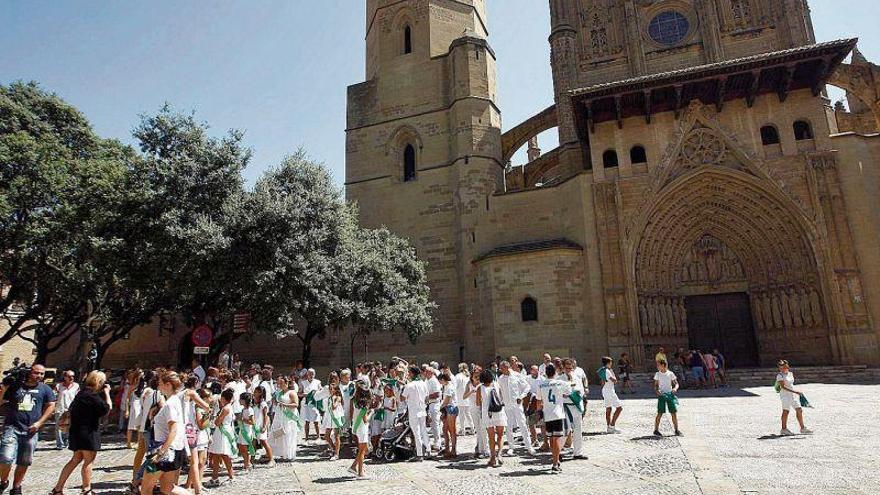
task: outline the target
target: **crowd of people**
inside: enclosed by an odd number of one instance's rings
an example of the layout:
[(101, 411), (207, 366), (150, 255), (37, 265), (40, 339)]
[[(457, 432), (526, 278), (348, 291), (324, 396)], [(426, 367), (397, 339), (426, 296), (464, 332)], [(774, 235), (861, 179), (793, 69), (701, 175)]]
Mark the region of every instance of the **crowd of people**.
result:
[[(6, 421), (0, 441), (0, 495), (8, 488), (11, 466), (15, 466), (11, 495), (19, 495), (26, 472), (31, 463), (39, 431), (51, 416), (56, 420), (56, 446), (73, 452), (50, 495), (61, 495), (68, 478), (80, 465), (83, 495), (92, 495), (91, 470), (101, 446), (101, 432), (114, 405), (129, 447), (135, 450), (130, 493), (152, 495), (156, 488), (164, 494), (200, 494), (203, 488), (219, 486), (251, 471), (257, 461), (271, 469), (278, 462), (295, 461), (300, 445), (324, 447), (327, 460), (339, 460), (344, 448), (353, 452), (349, 472), (358, 479), (366, 479), (365, 460), (380, 455), (382, 434), (405, 424), (413, 447), (409, 461), (460, 458), (459, 435), (475, 435), (474, 457), (487, 459), (487, 467), (502, 466), (506, 455), (535, 455), (538, 449), (551, 452), (550, 473), (560, 472), (564, 453), (575, 459), (586, 458), (583, 442), (583, 420), (588, 406), (589, 376), (575, 359), (544, 355), (540, 364), (526, 365), (515, 356), (481, 365), (462, 363), (453, 369), (440, 362), (417, 364), (398, 358), (330, 372), (324, 381), (298, 363), (291, 373), (276, 376), (272, 366), (252, 365), (245, 370), (202, 366), (196, 359), (188, 370), (127, 370), (114, 402), (105, 373), (92, 371), (79, 387), (74, 372), (66, 371), (54, 390), (42, 383), (44, 368), (34, 364), (24, 383), (4, 386), (3, 411)], [(662, 347), (655, 357), (654, 391), (657, 397), (657, 412), (653, 434), (659, 436), (662, 416), (669, 413), (675, 435), (679, 435), (677, 392), (688, 375), (674, 369), (696, 353), (675, 353), (671, 367)], [(597, 369), (608, 434), (616, 434), (624, 405), (616, 391), (632, 392), (631, 364), (624, 354), (617, 361), (605, 356)], [(786, 426), (790, 409), (794, 409), (803, 434), (812, 433), (804, 426), (802, 393), (794, 389), (794, 377), (785, 361), (780, 361), (776, 387), (782, 402), (782, 435), (792, 434)], [(242, 470), (237, 473), (232, 462), (240, 457)], [(690, 365), (691, 379), (699, 367)], [(180, 486), (182, 470), (187, 477)]]

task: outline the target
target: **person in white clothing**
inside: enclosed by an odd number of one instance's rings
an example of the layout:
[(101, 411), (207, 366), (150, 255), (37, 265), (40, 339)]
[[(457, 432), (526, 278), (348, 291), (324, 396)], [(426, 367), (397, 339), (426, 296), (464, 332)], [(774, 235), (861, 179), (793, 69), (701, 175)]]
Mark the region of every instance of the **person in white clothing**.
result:
[[(209, 483), (206, 483), (206, 487), (215, 487), (220, 486), (219, 477), (221, 460), (225, 466), (230, 483), (234, 478), (232, 459), (237, 449), (234, 433), (234, 423), (235, 419), (231, 403), (234, 397), (234, 390), (226, 389), (221, 392), (218, 405), (219, 411), (213, 423), (214, 428), (208, 450), (212, 467), (212, 477)], [(142, 493), (142, 495), (149, 495), (149, 493)]]
[(552, 463), (551, 472), (556, 473), (561, 472), (561, 456), (562, 438), (564, 434), (564, 419), (566, 415), (563, 405), (563, 398), (571, 393), (572, 389), (569, 381), (556, 379), (556, 369), (552, 363), (547, 363), (545, 367), (546, 378), (541, 379), (538, 384), (539, 393), (537, 406), (543, 417), (546, 434), (549, 440), (552, 457)]
[(309, 427), (311, 423), (314, 427), (316, 440), (320, 435), (320, 430), (319, 426), (322, 418), (314, 396), (322, 389), (322, 385), (321, 381), (315, 378), (315, 370), (310, 368), (306, 372), (305, 378), (300, 382), (299, 391), (299, 400), (302, 405), (302, 420), (304, 424), (304, 435), (303, 440), (307, 443), (309, 440)]
[(443, 456), (446, 458), (453, 458), (457, 457), (457, 430), (456, 425), (460, 410), (458, 406), (457, 392), (453, 380), (448, 371), (441, 373), (438, 379), (442, 386), (442, 397), (440, 409), (444, 428), (443, 434), (444, 442), (444, 451)]
[(184, 410), (179, 392), (182, 387), (181, 380), (177, 372), (169, 371), (162, 374), (159, 380), (159, 390), (166, 399), (165, 403), (153, 419), (154, 439), (160, 446), (150, 461), (156, 471), (146, 470), (141, 485), (141, 495), (150, 495), (158, 482), (162, 494), (172, 495), (188, 495), (189, 491), (176, 485), (182, 467), (186, 461), (187, 453), (187, 442), (184, 427)]
[(473, 424), (471, 416), (469, 401), (464, 400), (464, 396), (470, 376), (467, 363), (460, 363), (458, 367), (459, 371), (453, 378), (456, 392), (456, 398), (459, 409), (459, 416), (457, 424), (458, 435), (465, 435), (470, 434), (473, 430)]
[(616, 423), (623, 409), (622, 404), (616, 392), (615, 387), (617, 380), (613, 370), (613, 359), (610, 357), (602, 357), (602, 366), (598, 371), (602, 388), (602, 393), (606, 411), (606, 427), (607, 433), (621, 433), (616, 427)]
[(298, 411), (299, 402), (296, 383), (282, 376), (278, 376), (277, 383), (278, 389), (275, 394), (274, 399), (275, 412), (270, 429), (269, 440), (274, 456), (284, 460), (295, 460), (300, 426), (300, 419)]
[(468, 405), (476, 439), (475, 452), (474, 450), (475, 457), (487, 457), (489, 453), (487, 430), (482, 424), (482, 412), (476, 401), (477, 396), (477, 392), (480, 386), (480, 374), (482, 370), (479, 366), (474, 365), (463, 396)]
[(61, 450), (66, 449), (68, 444), (68, 433), (65, 429), (64, 423), (69, 424), (69, 414), (65, 414), (68, 410), (80, 388), (79, 384), (75, 380), (75, 373), (71, 370), (67, 370), (63, 372), (62, 381), (56, 385), (56, 408), (54, 412), (55, 418), (56, 442), (56, 449)]
[(588, 457), (583, 454), (583, 436), (584, 398), (587, 392), (584, 385), (585, 381), (577, 369), (576, 365), (573, 359), (568, 358), (563, 360), (563, 365), (565, 372), (563, 376), (569, 381), (572, 389), (570, 394), (564, 396), (564, 407), (566, 415), (569, 439), (572, 449), (572, 454), (574, 459), (585, 459)]
[(507, 421), (504, 404), (494, 381), (495, 375), (489, 370), (483, 370), (480, 375), (481, 386), (477, 389), (477, 405), (481, 408), (482, 423), (487, 432), (489, 443), (489, 451), (490, 459), (487, 466), (494, 467), (502, 465), (503, 461), (500, 455), (503, 444), (504, 431)]
[[(538, 384), (542, 378), (539, 374), (539, 369), (537, 365), (533, 365), (529, 368), (529, 372), (526, 376), (526, 380), (529, 385), (529, 393), (524, 401), (527, 421), (529, 425), (529, 432), (532, 439), (532, 447), (537, 447), (539, 442), (538, 439), (537, 427), (541, 422), (538, 413), (537, 408), (539, 393)], [(547, 443), (547, 439), (545, 434), (543, 449), (550, 449)]]
[(794, 376), (790, 369), (789, 361), (781, 360), (778, 363), (779, 372), (776, 378), (776, 388), (778, 391), (782, 405), (781, 428), (781, 436), (789, 436), (794, 434), (787, 427), (788, 419), (791, 409), (795, 410), (797, 420), (799, 424), (802, 434), (812, 434), (811, 430), (805, 427), (803, 415), (803, 409), (800, 402), (801, 392), (794, 389)]
[(549, 353), (545, 353), (542, 357), (542, 364), (539, 365), (538, 370), (539, 374), (542, 378), (546, 378), (546, 369), (547, 365), (552, 364), (552, 358)]
[(530, 388), (525, 378), (518, 372), (514, 371), (508, 361), (502, 361), (500, 365), (500, 375), (497, 383), (505, 409), (505, 414), (507, 418), (507, 426), (506, 433), (508, 448), (507, 455), (514, 455), (514, 445), (515, 441), (514, 428), (519, 429), (524, 446), (530, 455), (534, 455), (535, 451), (532, 445), (530, 433), (523, 409), (523, 399), (528, 395)]
[(433, 448), (436, 452), (441, 450), (442, 434), (440, 407), (442, 387), (436, 376), (438, 370), (432, 366), (428, 366), (423, 369), (423, 376), (427, 389), (428, 395), (426, 400), (428, 409), (427, 412), (430, 431), (433, 436)]
[(425, 423), (426, 413), (426, 401), (428, 394), (426, 383), (419, 378), (421, 373), (418, 367), (412, 366), (409, 370), (409, 381), (404, 388), (401, 394), (401, 399), (406, 402), (410, 427), (413, 433), (415, 446), (415, 454), (412, 461), (421, 461), (425, 455), (429, 455), (429, 439)]

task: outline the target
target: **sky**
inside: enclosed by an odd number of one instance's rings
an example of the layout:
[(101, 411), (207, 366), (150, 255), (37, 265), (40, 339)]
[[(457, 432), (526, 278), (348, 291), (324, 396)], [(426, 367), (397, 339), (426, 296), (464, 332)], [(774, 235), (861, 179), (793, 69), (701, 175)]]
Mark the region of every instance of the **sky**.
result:
[[(344, 182), (346, 86), (364, 81), (365, 0), (165, 0), (98, 2), (91, 0), (0, 0), (0, 85), (19, 80), (34, 80), (82, 110), (99, 134), (134, 144), (131, 133), (140, 115), (154, 113), (166, 102), (183, 113), (192, 111), (218, 135), (233, 127), (244, 131), (246, 144), (254, 150), (254, 157), (245, 175), (249, 182), (301, 146), (330, 169), (339, 186)], [(547, 0), (488, 0), (489, 41), (498, 56), (498, 100), (505, 130), (554, 103), (549, 58), (549, 9)], [(860, 48), (870, 60), (880, 63), (880, 0), (810, 0), (818, 41), (860, 36)], [(542, 149), (549, 150), (557, 145), (552, 130), (540, 136)], [(523, 163), (522, 150), (513, 163)]]

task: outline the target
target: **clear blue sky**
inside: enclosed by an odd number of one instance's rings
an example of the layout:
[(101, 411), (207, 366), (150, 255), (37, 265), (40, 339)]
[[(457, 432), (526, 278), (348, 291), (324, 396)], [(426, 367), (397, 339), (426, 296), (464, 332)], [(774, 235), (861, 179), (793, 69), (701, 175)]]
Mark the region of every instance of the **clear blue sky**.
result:
[[(0, 83), (34, 79), (81, 109), (101, 135), (131, 142), (130, 133), (140, 114), (154, 112), (166, 101), (182, 111), (194, 110), (198, 118), (207, 122), (219, 133), (229, 128), (241, 128), (256, 154), (246, 177), (252, 181), (266, 168), (303, 145), (314, 158), (325, 162), (341, 185), (343, 179), (346, 86), (364, 79), (364, 0), (165, 0), (102, 2), (87, 0), (0, 0)], [(489, 0), (490, 41), (498, 56), (499, 98), (505, 129), (552, 103), (552, 85), (549, 64), (549, 13), (547, 0)], [(818, 40), (860, 36), (861, 48), (868, 58), (880, 63), (880, 3), (876, 0), (810, 0)], [(541, 145), (546, 150), (555, 146), (555, 137), (544, 134)]]

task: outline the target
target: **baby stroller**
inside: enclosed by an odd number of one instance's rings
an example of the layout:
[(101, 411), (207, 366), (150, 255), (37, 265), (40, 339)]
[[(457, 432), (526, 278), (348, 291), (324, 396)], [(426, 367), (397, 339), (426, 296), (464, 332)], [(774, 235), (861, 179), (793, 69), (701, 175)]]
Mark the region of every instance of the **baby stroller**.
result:
[(397, 418), (393, 427), (383, 433), (379, 441), (377, 449), (375, 453), (376, 458), (387, 462), (398, 461), (404, 461), (413, 457), (415, 452), (415, 447), (413, 434), (409, 425), (408, 416), (404, 414)]

